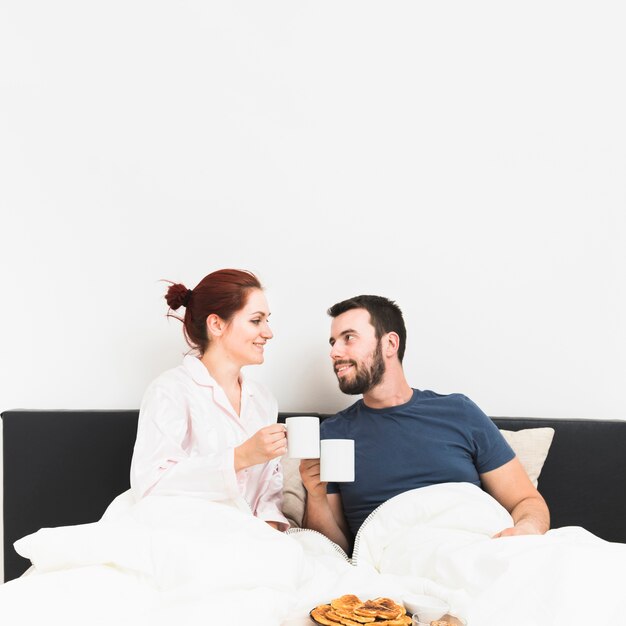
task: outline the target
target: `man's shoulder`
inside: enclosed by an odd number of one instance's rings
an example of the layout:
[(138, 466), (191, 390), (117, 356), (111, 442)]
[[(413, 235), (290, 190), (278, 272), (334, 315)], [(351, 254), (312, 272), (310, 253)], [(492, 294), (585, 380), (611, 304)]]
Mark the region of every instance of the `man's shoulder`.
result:
[(422, 403), (438, 413), (452, 414), (458, 417), (463, 417), (467, 419), (477, 419), (481, 422), (486, 416), (482, 409), (472, 400), (466, 394), (455, 392), (456, 393), (442, 394), (430, 390), (420, 391), (416, 391), (415, 402)]
[(415, 400), (429, 400), (440, 403), (446, 403), (462, 405), (475, 404), (467, 395), (457, 392), (446, 394), (440, 393), (430, 390), (419, 390), (415, 389)]
[(346, 420), (350, 420), (356, 416), (359, 407), (363, 400), (358, 400), (351, 405), (333, 415), (331, 415), (322, 420), (321, 425), (322, 429), (329, 429), (334, 428), (339, 424), (345, 423)]
[(415, 395), (419, 398), (438, 400), (448, 400), (452, 402), (458, 401), (464, 399), (468, 399), (466, 395), (461, 393), (456, 392), (450, 393), (439, 393), (430, 389), (414, 389)]

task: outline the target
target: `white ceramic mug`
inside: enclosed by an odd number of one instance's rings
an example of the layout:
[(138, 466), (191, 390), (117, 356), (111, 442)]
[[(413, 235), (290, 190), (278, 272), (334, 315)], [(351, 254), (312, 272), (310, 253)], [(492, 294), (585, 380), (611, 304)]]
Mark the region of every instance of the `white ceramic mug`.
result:
[(348, 439), (325, 439), (320, 442), (320, 480), (323, 482), (353, 482), (355, 479), (355, 467), (354, 440)]
[(320, 421), (318, 417), (310, 416), (295, 416), (286, 418), (285, 422), (287, 431), (287, 435), (288, 457), (298, 459), (314, 459), (320, 457)]

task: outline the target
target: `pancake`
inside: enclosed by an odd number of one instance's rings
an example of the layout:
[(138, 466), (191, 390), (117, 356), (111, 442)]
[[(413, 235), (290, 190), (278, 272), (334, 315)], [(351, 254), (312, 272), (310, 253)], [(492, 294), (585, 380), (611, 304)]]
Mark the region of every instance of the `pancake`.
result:
[(412, 623), (412, 618), (407, 615), (403, 615), (396, 619), (390, 620), (376, 621), (373, 626), (410, 626)]
[[(327, 604), (320, 604), (310, 611), (310, 615), (313, 620), (324, 626), (411, 626), (411, 617), (406, 615), (406, 609), (401, 605), (386, 597), (380, 597), (363, 602), (359, 597), (353, 594), (346, 594), (332, 600)], [(443, 622), (438, 626), (451, 626), (450, 624)]]
[(320, 605), (311, 610), (310, 614), (313, 619), (319, 623), (325, 626), (336, 626), (337, 622), (330, 620), (327, 616), (328, 612), (332, 610), (329, 604)]
[(345, 626), (361, 626), (363, 625), (351, 619), (340, 616), (336, 611), (331, 608), (326, 615), (327, 618), (334, 620)]
[(406, 614), (406, 610), (404, 606), (393, 601), (392, 599), (383, 597), (379, 597), (374, 599), (373, 601), (388, 608), (391, 611), (395, 611), (398, 613), (397, 618), (402, 615)]
[(352, 612), (355, 607), (359, 606), (364, 603), (355, 595), (351, 594), (347, 594), (338, 598), (331, 600), (331, 605), (333, 609), (338, 610), (342, 610), (348, 612)]
[(376, 617), (368, 617), (360, 616), (351, 611), (343, 611), (345, 610), (334, 608), (335, 612), (342, 617), (355, 621), (361, 624), (367, 624), (375, 621)]
[(385, 598), (380, 598), (384, 603), (378, 602), (373, 600), (369, 600), (353, 610), (355, 614), (366, 617), (373, 617), (380, 618), (384, 620), (394, 620), (404, 614), (403, 608), (393, 602)]

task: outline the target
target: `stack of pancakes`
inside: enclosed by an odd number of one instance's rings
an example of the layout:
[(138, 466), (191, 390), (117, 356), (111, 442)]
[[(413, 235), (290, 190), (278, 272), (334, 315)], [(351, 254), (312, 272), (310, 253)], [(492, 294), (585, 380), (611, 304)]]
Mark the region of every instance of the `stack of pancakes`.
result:
[(344, 626), (365, 626), (369, 625), (376, 626), (410, 626), (412, 617), (406, 615), (405, 607), (388, 598), (381, 597), (363, 602), (357, 596), (348, 594), (335, 599), (328, 604), (319, 605), (312, 610), (310, 614), (315, 621), (325, 626), (336, 626), (340, 624)]

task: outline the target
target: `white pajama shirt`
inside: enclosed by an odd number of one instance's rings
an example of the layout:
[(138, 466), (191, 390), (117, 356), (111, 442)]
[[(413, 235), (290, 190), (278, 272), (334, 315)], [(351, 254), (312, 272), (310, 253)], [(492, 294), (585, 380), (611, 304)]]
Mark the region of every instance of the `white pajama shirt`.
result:
[(215, 501), (244, 499), (254, 515), (266, 521), (277, 521), (283, 531), (290, 526), (281, 511), (283, 478), (279, 458), (235, 472), (234, 465), (234, 449), (265, 426), (276, 423), (278, 414), (276, 400), (266, 388), (241, 376), (241, 408), (238, 416), (221, 388), (198, 358), (187, 355), (181, 365), (165, 372), (152, 382), (144, 394), (140, 410), (137, 435), (131, 466), (131, 488), (136, 499), (149, 495), (188, 495)]

